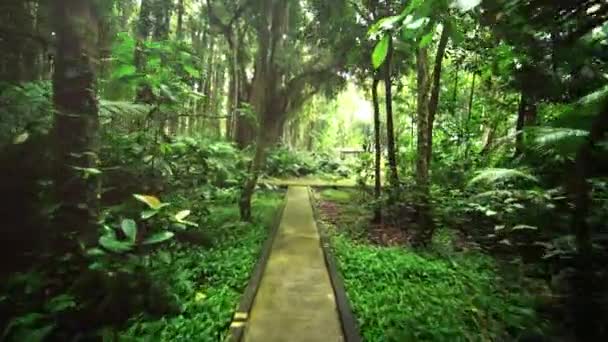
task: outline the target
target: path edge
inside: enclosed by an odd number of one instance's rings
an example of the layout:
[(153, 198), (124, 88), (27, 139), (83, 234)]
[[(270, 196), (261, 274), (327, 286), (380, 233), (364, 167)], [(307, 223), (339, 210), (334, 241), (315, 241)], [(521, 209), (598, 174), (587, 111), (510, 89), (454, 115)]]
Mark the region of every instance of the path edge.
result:
[(227, 336), (226, 341), (231, 342), (239, 342), (242, 340), (254, 301), (258, 291), (270, 254), (275, 238), (278, 232), (279, 228), (287, 202), (287, 193), (286, 191), (283, 200), (276, 212), (271, 225), (269, 235), (266, 239), (262, 247), (260, 254), (249, 279), (248, 284), (240, 299), (237, 309), (233, 315), (229, 331)]
[(336, 261), (330, 246), (330, 240), (325, 226), (320, 219), (320, 216), (315, 203), (314, 193), (312, 187), (308, 186), (309, 200), (312, 208), (314, 221), (320, 236), (320, 242), (323, 252), (325, 262), (333, 289), (342, 330), (344, 336), (345, 342), (362, 342), (360, 332), (350, 303), (347, 296), (342, 276), (337, 267)]

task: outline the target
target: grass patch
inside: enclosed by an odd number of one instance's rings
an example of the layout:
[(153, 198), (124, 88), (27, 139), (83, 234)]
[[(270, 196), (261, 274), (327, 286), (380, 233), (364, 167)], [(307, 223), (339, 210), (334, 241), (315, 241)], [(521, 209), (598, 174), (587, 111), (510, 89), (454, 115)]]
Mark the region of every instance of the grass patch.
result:
[(267, 237), (272, 220), (284, 196), (278, 193), (259, 193), (253, 200), (254, 223), (241, 223), (238, 219), (238, 210), (235, 205), (213, 207), (204, 227), (213, 241), (213, 248), (182, 246), (156, 253), (150, 257), (150, 263), (152, 276), (170, 285), (169, 292), (175, 296), (183, 311), (180, 315), (153, 321), (140, 317), (133, 319), (128, 329), (121, 334), (120, 341), (217, 341), (225, 339), (233, 313), (247, 284), (263, 243)]

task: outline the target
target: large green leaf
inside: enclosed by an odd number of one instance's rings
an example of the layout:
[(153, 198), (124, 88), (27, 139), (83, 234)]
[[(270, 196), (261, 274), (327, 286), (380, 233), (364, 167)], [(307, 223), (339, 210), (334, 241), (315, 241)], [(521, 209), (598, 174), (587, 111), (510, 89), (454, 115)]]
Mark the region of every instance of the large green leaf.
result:
[(389, 44), (391, 37), (389, 34), (385, 34), (375, 47), (372, 54), (372, 63), (374, 68), (377, 69), (384, 63), (388, 54), (388, 50)]
[(137, 234), (137, 226), (135, 221), (131, 219), (123, 219), (121, 223), (121, 228), (131, 244), (134, 244), (136, 240)]
[(141, 243), (145, 245), (156, 244), (172, 239), (174, 237), (174, 233), (166, 231), (164, 232), (157, 233), (145, 239), (145, 240)]
[(99, 240), (99, 244), (106, 249), (112, 252), (119, 253), (123, 253), (128, 252), (132, 250), (134, 246), (130, 243), (124, 241), (120, 241), (115, 238), (115, 236), (109, 235), (103, 235)]

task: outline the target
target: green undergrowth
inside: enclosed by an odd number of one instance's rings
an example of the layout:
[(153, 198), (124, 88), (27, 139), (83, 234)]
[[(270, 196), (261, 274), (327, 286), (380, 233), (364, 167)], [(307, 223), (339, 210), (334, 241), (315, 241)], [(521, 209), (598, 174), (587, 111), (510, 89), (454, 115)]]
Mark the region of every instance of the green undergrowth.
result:
[(160, 279), (171, 286), (169, 290), (181, 307), (181, 313), (176, 316), (163, 318), (159, 320), (150, 320), (143, 316), (136, 317), (131, 322), (130, 327), (121, 333), (120, 341), (219, 341), (225, 338), (234, 311), (246, 286), (276, 212), (282, 200), (282, 195), (275, 192), (259, 192), (253, 202), (254, 223), (243, 223), (238, 221), (238, 209), (234, 206), (219, 206), (210, 208), (211, 214), (205, 224), (208, 235), (212, 240), (212, 248), (183, 246), (168, 250), (160, 251), (151, 256), (150, 262), (152, 277)]
[[(520, 286), (506, 288), (494, 258), (478, 252), (457, 252), (453, 247), (454, 236), (449, 230), (439, 229), (429, 250), (419, 251), (404, 247), (386, 247), (374, 245), (361, 236), (360, 228), (349, 227), (355, 220), (339, 220), (338, 226), (327, 225), (336, 257), (354, 313), (357, 318), (364, 341), (503, 341), (517, 340), (522, 334), (541, 333), (542, 325), (534, 310), (534, 300)], [(363, 216), (366, 210), (354, 200), (357, 196), (352, 192), (326, 190), (320, 193), (323, 199), (340, 204), (342, 215), (352, 215), (358, 211)]]

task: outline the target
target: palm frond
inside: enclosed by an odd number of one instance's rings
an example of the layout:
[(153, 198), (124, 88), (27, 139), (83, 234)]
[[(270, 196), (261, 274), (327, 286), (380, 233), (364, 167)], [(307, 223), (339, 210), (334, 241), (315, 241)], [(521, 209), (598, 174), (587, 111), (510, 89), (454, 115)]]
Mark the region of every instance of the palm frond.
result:
[(503, 182), (516, 179), (522, 179), (531, 181), (538, 182), (537, 178), (526, 171), (517, 169), (495, 168), (483, 169), (485, 170), (478, 171), (475, 177), (469, 181), (469, 186), (474, 185), (480, 183), (492, 184), (498, 182)]

